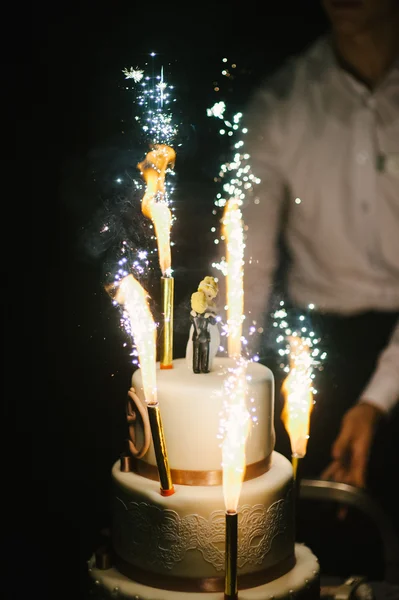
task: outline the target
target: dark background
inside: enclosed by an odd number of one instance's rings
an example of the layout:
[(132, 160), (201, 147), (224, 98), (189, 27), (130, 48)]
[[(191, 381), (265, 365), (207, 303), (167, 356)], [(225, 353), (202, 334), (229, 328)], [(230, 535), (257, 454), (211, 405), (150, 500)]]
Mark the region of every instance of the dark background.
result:
[[(9, 248), (20, 250), (26, 279), (11, 282), (5, 294), (4, 327), (13, 339), (14, 376), (4, 370), (4, 381), (9, 385), (5, 407), (16, 420), (16, 431), (8, 431), (10, 440), (4, 472), (4, 544), (10, 588), (7, 599), (26, 598), (34, 591), (38, 598), (86, 598), (87, 561), (109, 523), (110, 469), (120, 453), (126, 433), (124, 407), (132, 370), (128, 340), (119, 326), (118, 315), (102, 285), (110, 250), (99, 245), (95, 235), (105, 209), (118, 211), (132, 191), (115, 185), (115, 176), (130, 174), (146, 151), (135, 136), (131, 95), (124, 90), (123, 68), (142, 64), (152, 50), (171, 68), (169, 80), (176, 88), (186, 140), (176, 164), (176, 224), (173, 230), (173, 260), (177, 305), (182, 307), (200, 279), (206, 274), (212, 249), (210, 233), (216, 176), (225, 149), (220, 142), (214, 121), (205, 112), (216, 100), (212, 82), (218, 81), (223, 57), (237, 63), (236, 78), (222, 91), (230, 105), (243, 108), (253, 86), (291, 54), (301, 51), (326, 29), (326, 20), (317, 1), (198, 3), (75, 2), (13, 6), (3, 24), (13, 35), (13, 43), (5, 46), (8, 111), (2, 116), (13, 129), (12, 152), (6, 154), (2, 165), (13, 175), (14, 194), (6, 200), (16, 212), (11, 225)], [(187, 330), (177, 318), (176, 356), (182, 356)], [(13, 312), (15, 287), (22, 292), (23, 313)], [(21, 238), (14, 235), (19, 222), (27, 216), (27, 230)], [(21, 336), (13, 335), (15, 323), (23, 314)]]

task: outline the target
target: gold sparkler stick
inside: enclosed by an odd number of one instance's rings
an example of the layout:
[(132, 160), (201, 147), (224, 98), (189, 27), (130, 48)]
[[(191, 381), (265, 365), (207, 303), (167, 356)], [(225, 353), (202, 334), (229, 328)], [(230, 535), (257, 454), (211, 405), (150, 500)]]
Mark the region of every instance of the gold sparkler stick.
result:
[(291, 462), (293, 469), (293, 495), (294, 517), (296, 523), (297, 521), (297, 516), (299, 513), (300, 489), (300, 475), (298, 470), (299, 462), (302, 457), (294, 453), (293, 452), (291, 458)]
[(169, 496), (173, 494), (175, 490), (172, 481), (167, 454), (162, 422), (158, 403), (154, 404), (148, 404), (148, 412), (153, 441), (161, 487), (161, 495), (165, 496)]
[(298, 466), (300, 457), (295, 455), (292, 455), (292, 463), (294, 480), (298, 479), (297, 478)]
[(162, 310), (164, 318), (163, 324), (161, 353), (160, 362), (160, 369), (169, 369), (173, 368), (173, 309), (174, 287), (174, 277), (162, 277), (161, 280), (162, 306)]
[(225, 514), (226, 533), (225, 546), (225, 581), (224, 600), (236, 600), (238, 597), (237, 570), (238, 535), (238, 514), (234, 511), (227, 511)]
[(241, 355), (241, 342), (244, 301), (243, 286), (243, 252), (244, 248), (242, 216), (236, 198), (231, 198), (226, 205), (222, 221), (223, 231), (226, 241), (227, 275), (226, 279), (228, 343), (228, 355), (235, 360), (236, 364), (230, 385), (228, 413), (224, 440), (222, 446), (223, 478), (223, 489), (226, 509), (225, 518), (225, 587), (224, 596), (225, 600), (238, 600), (238, 572), (237, 568), (238, 546), (238, 519), (237, 508), (246, 466), (245, 457), (245, 446), (249, 428), (249, 416), (246, 406), (246, 387), (245, 380), (246, 364)]

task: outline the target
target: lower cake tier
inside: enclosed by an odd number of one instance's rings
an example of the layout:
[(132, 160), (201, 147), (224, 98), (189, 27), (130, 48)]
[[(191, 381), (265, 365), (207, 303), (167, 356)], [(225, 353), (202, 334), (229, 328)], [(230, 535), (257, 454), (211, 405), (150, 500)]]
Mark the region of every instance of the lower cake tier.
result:
[[(161, 495), (159, 483), (131, 472), (121, 472), (119, 460), (112, 469), (113, 488), (112, 533), (113, 564), (130, 579), (152, 587), (155, 578), (159, 588), (180, 591), (219, 591), (224, 589), (226, 516), (222, 486), (197, 486), (175, 485), (175, 494), (166, 497)], [(267, 473), (243, 483), (238, 506), (238, 552), (237, 559), (239, 588), (247, 588), (261, 585), (287, 574), (295, 566), (294, 494), (292, 463), (279, 453), (273, 451), (270, 468)]]
[[(262, 585), (246, 589), (240, 589), (238, 595), (239, 600), (320, 600), (320, 576), (319, 563), (310, 549), (303, 545), (295, 544), (295, 566), (285, 574), (280, 577)], [(89, 562), (89, 575), (91, 579), (91, 599), (96, 600), (107, 600), (111, 598), (125, 600), (224, 600), (224, 592), (199, 592), (171, 591), (145, 585), (133, 581), (121, 573), (114, 567), (104, 570), (99, 569), (95, 567), (95, 560), (94, 555)]]

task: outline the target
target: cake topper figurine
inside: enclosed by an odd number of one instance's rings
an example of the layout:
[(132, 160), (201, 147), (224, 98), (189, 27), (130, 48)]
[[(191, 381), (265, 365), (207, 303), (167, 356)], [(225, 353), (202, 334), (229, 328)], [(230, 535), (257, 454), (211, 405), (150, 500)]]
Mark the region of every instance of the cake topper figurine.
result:
[(216, 355), (219, 347), (220, 339), (218, 326), (217, 309), (214, 301), (218, 292), (218, 284), (214, 277), (207, 276), (200, 283), (196, 292), (191, 295), (191, 306), (190, 317), (191, 323), (189, 338), (186, 350), (186, 358), (189, 369), (192, 369), (194, 373), (207, 373), (211, 371), (213, 359)]

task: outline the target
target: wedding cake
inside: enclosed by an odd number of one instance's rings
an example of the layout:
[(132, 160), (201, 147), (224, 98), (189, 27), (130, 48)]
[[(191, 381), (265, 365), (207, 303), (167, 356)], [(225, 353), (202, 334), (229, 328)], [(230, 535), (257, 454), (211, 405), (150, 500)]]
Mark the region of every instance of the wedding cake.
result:
[[(173, 489), (161, 494), (157, 461), (143, 389), (142, 369), (134, 371), (128, 397), (129, 450), (112, 467), (112, 518), (110, 548), (105, 552), (94, 553), (88, 564), (94, 597), (136, 600), (220, 600), (224, 599), (225, 569), (225, 514), (220, 423), (229, 394), (228, 380), (235, 367), (234, 359), (217, 355), (218, 332), (211, 305), (201, 308), (193, 294), (191, 317), (192, 321), (186, 358), (175, 359), (171, 369), (162, 369), (157, 362), (157, 395), (162, 414), (162, 422)], [(237, 584), (239, 600), (293, 599), (316, 600), (320, 597), (319, 564), (311, 549), (295, 541), (295, 494), (292, 464), (274, 449), (274, 378), (270, 368), (250, 360), (246, 367), (246, 395), (251, 421), (245, 447), (245, 469), (238, 505)]]

